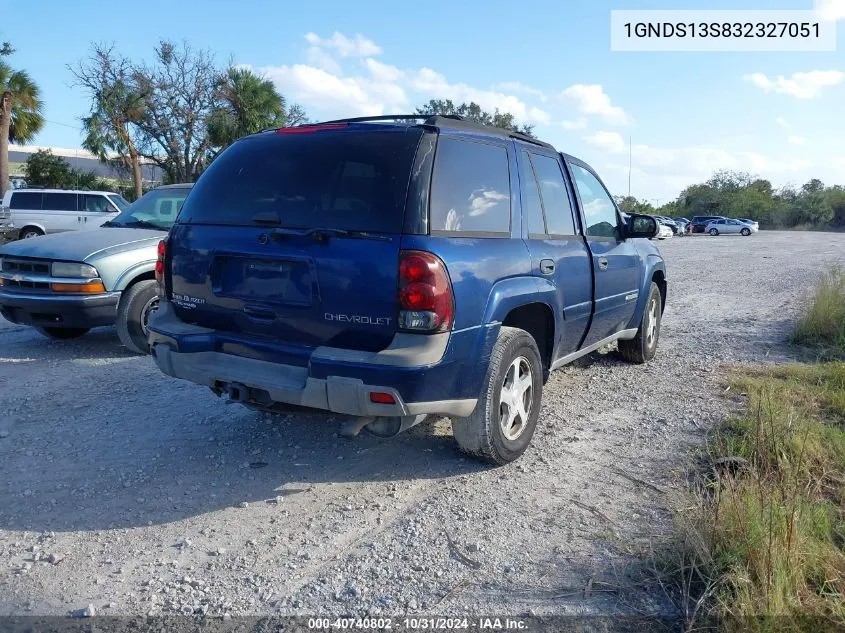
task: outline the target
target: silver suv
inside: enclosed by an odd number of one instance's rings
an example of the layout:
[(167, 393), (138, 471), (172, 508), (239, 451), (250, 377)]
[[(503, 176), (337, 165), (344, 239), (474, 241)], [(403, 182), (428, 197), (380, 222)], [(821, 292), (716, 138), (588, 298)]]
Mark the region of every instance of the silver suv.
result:
[(42, 333), (54, 339), (69, 339), (83, 336), (91, 327), (115, 325), (121, 342), (135, 353), (149, 353), (146, 340), (148, 316), (157, 308), (158, 298), (155, 271), (158, 244), (170, 228), (191, 188), (191, 183), (159, 187), (149, 192), (100, 227), (84, 231), (59, 233), (13, 242), (0, 248), (0, 315), (15, 323), (34, 326)]

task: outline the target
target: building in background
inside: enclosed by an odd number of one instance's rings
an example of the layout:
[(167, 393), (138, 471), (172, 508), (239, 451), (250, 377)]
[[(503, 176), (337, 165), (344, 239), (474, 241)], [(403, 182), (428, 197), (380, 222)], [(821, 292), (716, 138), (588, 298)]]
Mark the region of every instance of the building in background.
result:
[[(131, 171), (122, 167), (100, 161), (97, 156), (83, 149), (73, 149), (37, 146), (27, 146), (10, 144), (9, 149), (10, 177), (10, 188), (20, 188), (25, 186), (24, 173), (24, 166), (30, 155), (40, 150), (48, 150), (55, 156), (63, 158), (74, 169), (81, 172), (92, 172), (100, 178), (122, 181), (131, 180)], [(142, 176), (144, 188), (146, 189), (161, 185), (163, 177), (163, 172), (161, 168), (153, 164), (142, 164)]]

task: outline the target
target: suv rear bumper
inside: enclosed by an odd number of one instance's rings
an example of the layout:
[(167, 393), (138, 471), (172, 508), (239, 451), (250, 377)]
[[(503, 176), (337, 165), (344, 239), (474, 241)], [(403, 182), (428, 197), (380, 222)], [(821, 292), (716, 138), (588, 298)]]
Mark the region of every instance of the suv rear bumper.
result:
[(119, 292), (101, 294), (90, 296), (70, 295), (64, 296), (53, 294), (22, 294), (0, 291), (0, 314), (8, 320), (14, 323), (39, 327), (88, 328), (115, 324), (116, 312), (120, 296)]
[[(323, 347), (315, 349), (307, 366), (288, 365), (215, 351), (213, 342), (215, 331), (183, 322), (174, 314), (171, 304), (163, 302), (150, 321), (148, 341), (156, 363), (164, 374), (209, 387), (218, 392), (237, 392), (239, 400), (259, 404), (285, 403), (356, 416), (375, 417), (410, 416), (429, 414), (463, 417), (470, 415), (476, 406), (477, 398), (455, 398), (415, 401), (404, 396), (398, 385), (435, 379), (439, 365), (454, 373), (454, 363), (441, 363), (450, 335), (397, 335), (401, 342), (376, 353)], [(374, 403), (369, 399), (372, 392), (392, 395), (395, 404)], [(420, 345), (412, 346), (402, 336), (412, 336)]]

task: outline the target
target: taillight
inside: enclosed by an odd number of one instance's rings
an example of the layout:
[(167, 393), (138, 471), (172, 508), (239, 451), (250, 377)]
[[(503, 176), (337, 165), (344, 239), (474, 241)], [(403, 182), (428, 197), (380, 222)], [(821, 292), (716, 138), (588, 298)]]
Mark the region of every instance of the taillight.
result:
[(155, 264), (155, 278), (159, 288), (159, 295), (163, 297), (164, 295), (164, 265), (167, 247), (166, 240), (162, 240), (158, 243), (157, 250), (157, 260)]
[(429, 333), (448, 331), (452, 327), (454, 316), (454, 301), (451, 282), (443, 262), (433, 254), (422, 251), (400, 251), (398, 302), (399, 306), (398, 326), (400, 330)]

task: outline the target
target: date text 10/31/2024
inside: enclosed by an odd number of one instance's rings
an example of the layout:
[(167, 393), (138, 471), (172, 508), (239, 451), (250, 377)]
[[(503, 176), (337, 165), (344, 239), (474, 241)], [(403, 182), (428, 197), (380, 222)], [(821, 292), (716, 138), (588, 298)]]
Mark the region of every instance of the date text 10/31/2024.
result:
[(509, 630), (515, 631), (529, 629), (526, 621), (518, 619), (491, 617), (469, 618), (441, 618), (407, 617), (402, 619), (384, 618), (309, 618), (307, 628), (317, 630), (410, 630)]

